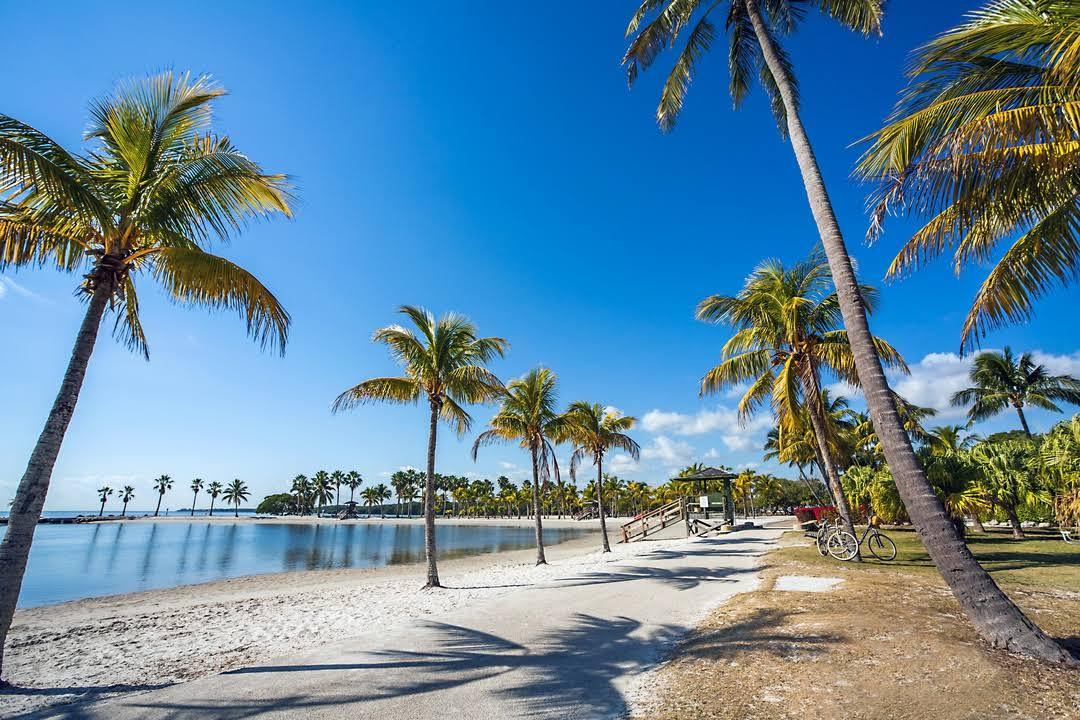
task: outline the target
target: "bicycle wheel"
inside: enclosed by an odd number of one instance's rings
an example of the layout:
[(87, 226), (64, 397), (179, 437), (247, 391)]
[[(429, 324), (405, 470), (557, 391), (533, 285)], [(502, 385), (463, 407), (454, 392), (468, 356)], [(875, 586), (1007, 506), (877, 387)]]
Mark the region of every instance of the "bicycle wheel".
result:
[(846, 561), (850, 560), (855, 557), (858, 551), (858, 542), (852, 534), (843, 530), (836, 530), (828, 536), (827, 546), (829, 555), (839, 560)]
[(897, 549), (895, 544), (890, 538), (883, 534), (876, 533), (867, 538), (867, 544), (872, 554), (880, 560), (885, 561), (892, 561), (897, 555)]
[(829, 528), (826, 526), (822, 526), (818, 531), (815, 542), (817, 550), (822, 557), (828, 556), (827, 542), (827, 538), (829, 534)]

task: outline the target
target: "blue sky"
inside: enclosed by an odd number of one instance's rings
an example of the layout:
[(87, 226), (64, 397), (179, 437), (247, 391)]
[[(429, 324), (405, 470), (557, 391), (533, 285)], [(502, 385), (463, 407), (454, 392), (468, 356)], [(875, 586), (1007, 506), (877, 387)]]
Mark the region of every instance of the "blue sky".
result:
[[(754, 264), (769, 256), (798, 260), (815, 244), (815, 233), (794, 162), (759, 95), (732, 113), (723, 51), (703, 62), (676, 131), (661, 135), (652, 119), (666, 58), (630, 92), (619, 64), (632, 2), (587, 3), (582, 7), (477, 1), (454, 6), (434, 2), (338, 4), (311, 8), (292, 3), (189, 3), (180, 14), (157, 4), (57, 3), (6, 6), (8, 67), (0, 111), (34, 125), (69, 147), (78, 147), (90, 99), (109, 92), (118, 80), (170, 67), (212, 73), (232, 93), (219, 104), (215, 125), (267, 168), (293, 174), (302, 199), (295, 220), (258, 224), (221, 252), (255, 272), (282, 300), (295, 320), (286, 357), (259, 352), (236, 317), (174, 306), (144, 279), (140, 296), (153, 359), (147, 364), (103, 334), (53, 478), (47, 509), (94, 507), (94, 489), (103, 483), (136, 485), (139, 508), (152, 506), (150, 481), (168, 472), (182, 489), (192, 477), (246, 480), (257, 498), (319, 468), (358, 469), (369, 482), (424, 459), (426, 425), (422, 408), (370, 407), (331, 417), (329, 402), (354, 382), (394, 370), (383, 349), (368, 341), (373, 329), (393, 321), (402, 302), (467, 313), (484, 333), (509, 338), (512, 351), (494, 369), (507, 379), (543, 363), (560, 375), (562, 397), (604, 402), (644, 419), (637, 437), (646, 452), (641, 464), (613, 461), (625, 477), (660, 482), (677, 466), (696, 459), (736, 466), (757, 462), (766, 420), (739, 427), (732, 397), (698, 399), (697, 380), (715, 360), (726, 332), (694, 322), (693, 307), (705, 294), (736, 291)], [(815, 19), (788, 42), (803, 88), (805, 117), (863, 279), (880, 285), (885, 265), (913, 225), (895, 221), (877, 247), (863, 245), (865, 189), (849, 181), (858, 138), (875, 129), (892, 105), (909, 50), (959, 20), (975, 0), (893, 2), (883, 38), (861, 39)], [(81, 315), (73, 276), (27, 271), (0, 276), (0, 374), (6, 381), (0, 423), (0, 497), (11, 497), (59, 383)], [(964, 362), (954, 356), (960, 325), (980, 273), (955, 278), (944, 263), (885, 289), (872, 327), (900, 348), (916, 372), (899, 386), (915, 401), (940, 405), (963, 378)], [(995, 333), (986, 345), (1038, 350), (1055, 369), (1080, 373), (1073, 289), (1042, 302), (1032, 324)], [(467, 456), (472, 437), (462, 441), (444, 432), (437, 461), (443, 473), (522, 476), (526, 461), (516, 448), (485, 450), (477, 464)], [(174, 491), (165, 503), (181, 507), (187, 492)], [(1005, 417), (979, 430), (1011, 427), (1015, 419)], [(1045, 429), (1054, 418), (1035, 413), (1032, 425)], [(492, 411), (475, 409), (478, 428)]]

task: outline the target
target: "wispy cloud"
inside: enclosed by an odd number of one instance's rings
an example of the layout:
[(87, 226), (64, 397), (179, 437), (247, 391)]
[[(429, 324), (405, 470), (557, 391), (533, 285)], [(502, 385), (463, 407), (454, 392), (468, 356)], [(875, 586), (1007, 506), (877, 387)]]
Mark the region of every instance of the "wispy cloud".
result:
[(12, 278), (4, 276), (0, 276), (0, 300), (9, 295), (18, 296), (38, 302), (46, 302), (45, 298), (13, 280)]

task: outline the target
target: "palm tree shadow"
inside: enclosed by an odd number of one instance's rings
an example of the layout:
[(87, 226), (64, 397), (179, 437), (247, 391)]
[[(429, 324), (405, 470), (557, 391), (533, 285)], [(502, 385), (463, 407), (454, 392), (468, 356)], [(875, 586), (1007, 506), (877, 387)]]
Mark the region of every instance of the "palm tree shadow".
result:
[(174, 683), (160, 683), (158, 684), (119, 684), (96, 686), (60, 686), (40, 688), (6, 684), (0, 686), (0, 696), (37, 696), (60, 697), (68, 695), (74, 696), (70, 702), (59, 707), (51, 706), (11, 716), (11, 720), (35, 720), (47, 718), (81, 718), (85, 708), (107, 696), (145, 692), (169, 687)]
[(782, 629), (785, 619), (793, 613), (787, 610), (767, 608), (758, 608), (746, 618), (726, 625), (713, 631), (700, 633), (687, 639), (680, 647), (680, 656), (714, 660), (728, 660), (748, 652), (766, 652), (780, 657), (789, 658), (821, 655), (828, 651), (828, 646), (845, 641), (845, 635), (834, 633), (809, 633), (803, 628), (787, 631)]
[(620, 567), (620, 571), (606, 571), (585, 573), (556, 581), (558, 587), (569, 587), (610, 584), (646, 580), (654, 580), (671, 586), (679, 590), (689, 590), (707, 582), (738, 582), (739, 576), (757, 573), (760, 568), (710, 568), (690, 566), (675, 568), (663, 568), (647, 566)]

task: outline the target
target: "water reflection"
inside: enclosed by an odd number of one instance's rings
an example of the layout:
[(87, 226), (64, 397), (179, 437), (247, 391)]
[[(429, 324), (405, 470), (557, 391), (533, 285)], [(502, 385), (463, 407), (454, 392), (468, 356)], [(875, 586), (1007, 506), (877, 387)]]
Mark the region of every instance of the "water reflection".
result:
[[(98, 523), (83, 525), (42, 525), (37, 528), (19, 604), (26, 607), (75, 599), (269, 572), (377, 566), (421, 562), (424, 558), (424, 532), (421, 524), (385, 522), (338, 524), (260, 523), (204, 523), (196, 522), (148, 522)], [(484, 525), (456, 525), (441, 523), (436, 527), (440, 558), (533, 547), (534, 539), (532, 527)], [(545, 541), (553, 544), (591, 532), (583, 528), (546, 528)]]

